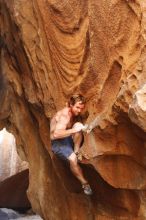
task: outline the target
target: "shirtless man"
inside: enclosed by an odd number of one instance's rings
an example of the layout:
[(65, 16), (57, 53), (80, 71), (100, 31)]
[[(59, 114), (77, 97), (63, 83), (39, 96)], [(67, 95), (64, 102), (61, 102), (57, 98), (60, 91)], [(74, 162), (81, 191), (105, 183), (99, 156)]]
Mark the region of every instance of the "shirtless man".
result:
[(91, 195), (92, 193), (90, 186), (84, 176), (80, 166), (79, 166), (77, 158), (77, 154), (81, 145), (83, 138), (82, 130), (84, 127), (82, 123), (76, 121), (77, 115), (78, 117), (83, 110), (85, 106), (85, 99), (82, 95), (78, 94), (72, 96), (68, 102), (68, 106), (57, 112), (53, 118), (52, 119), (50, 124), (50, 128), (51, 132), (50, 133), (52, 150), (56, 155), (62, 159), (69, 161), (71, 171), (81, 183), (85, 194), (87, 195)]

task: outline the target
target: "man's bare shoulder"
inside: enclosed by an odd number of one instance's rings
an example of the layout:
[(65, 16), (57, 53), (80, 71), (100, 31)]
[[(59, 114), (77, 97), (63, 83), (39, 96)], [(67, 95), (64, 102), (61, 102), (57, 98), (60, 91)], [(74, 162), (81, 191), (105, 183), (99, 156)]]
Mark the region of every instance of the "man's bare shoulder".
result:
[(66, 107), (57, 112), (55, 116), (56, 120), (58, 120), (60, 118), (64, 118), (65, 116), (65, 118), (69, 117), (69, 109)]
[(62, 114), (66, 116), (70, 115), (69, 114), (69, 108), (65, 107), (66, 108), (62, 109)]

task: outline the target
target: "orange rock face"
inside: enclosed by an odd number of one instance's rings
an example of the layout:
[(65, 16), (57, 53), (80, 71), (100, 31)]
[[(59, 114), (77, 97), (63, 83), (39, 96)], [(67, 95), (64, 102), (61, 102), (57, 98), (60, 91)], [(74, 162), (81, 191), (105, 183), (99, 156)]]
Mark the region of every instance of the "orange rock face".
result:
[[(146, 57), (145, 53), (146, 33), (146, 1), (127, 1), (113, 0), (109, 1), (83, 0), (36, 0), (32, 1), (24, 0), (1, 0), (1, 24), (2, 28), (1, 39), (2, 50), (1, 54), (2, 64), (0, 79), (0, 121), (1, 128), (5, 127), (15, 135), (18, 153), (21, 157), (29, 162), (29, 181), (28, 196), (35, 212), (39, 213), (46, 220), (51, 220), (128, 219), (146, 219), (146, 213), (146, 109), (145, 87), (146, 77)], [(81, 150), (83, 157), (81, 166), (93, 189), (94, 193), (91, 198), (84, 196), (79, 183), (72, 175), (67, 165), (53, 156), (50, 148), (49, 127), (50, 119), (55, 112), (64, 106), (69, 96), (75, 92), (81, 92), (87, 99), (87, 108), (89, 115), (85, 122), (89, 124), (92, 131), (88, 134), (84, 132), (85, 140)]]

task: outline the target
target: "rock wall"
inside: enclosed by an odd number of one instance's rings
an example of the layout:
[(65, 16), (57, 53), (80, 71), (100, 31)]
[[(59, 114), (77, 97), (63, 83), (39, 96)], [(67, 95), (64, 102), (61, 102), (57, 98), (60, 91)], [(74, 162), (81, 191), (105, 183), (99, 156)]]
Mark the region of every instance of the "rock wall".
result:
[[(8, 0), (1, 0), (1, 23), (2, 27), (1, 40), (1, 58), (0, 93), (0, 112), (1, 128), (5, 127), (15, 135), (18, 152), (21, 158), (29, 162), (29, 183), (28, 196), (35, 212), (39, 213), (44, 219), (58, 220), (115, 219), (146, 219), (146, 119), (146, 89), (145, 85), (146, 75), (146, 57), (145, 53), (146, 31), (146, 5), (145, 1), (136, 0), (132, 1), (113, 0), (107, 1), (85, 0)], [(84, 196), (81, 190), (80, 185), (70, 172), (67, 166), (53, 156), (50, 149), (49, 128), (50, 117), (59, 109), (63, 107), (69, 96), (75, 92), (80, 92), (86, 96), (89, 115), (85, 122), (90, 124), (92, 130), (90, 134), (85, 134), (85, 141), (81, 151), (84, 159), (81, 165), (94, 191), (94, 195), (90, 198)]]

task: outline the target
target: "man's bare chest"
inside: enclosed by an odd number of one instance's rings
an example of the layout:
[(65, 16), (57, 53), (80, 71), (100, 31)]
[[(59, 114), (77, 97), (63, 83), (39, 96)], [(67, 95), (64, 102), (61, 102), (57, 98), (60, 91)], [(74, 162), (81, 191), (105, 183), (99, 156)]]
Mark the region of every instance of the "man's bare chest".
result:
[(68, 122), (67, 125), (67, 129), (68, 129), (72, 128), (75, 122), (76, 122), (75, 118), (71, 118)]

